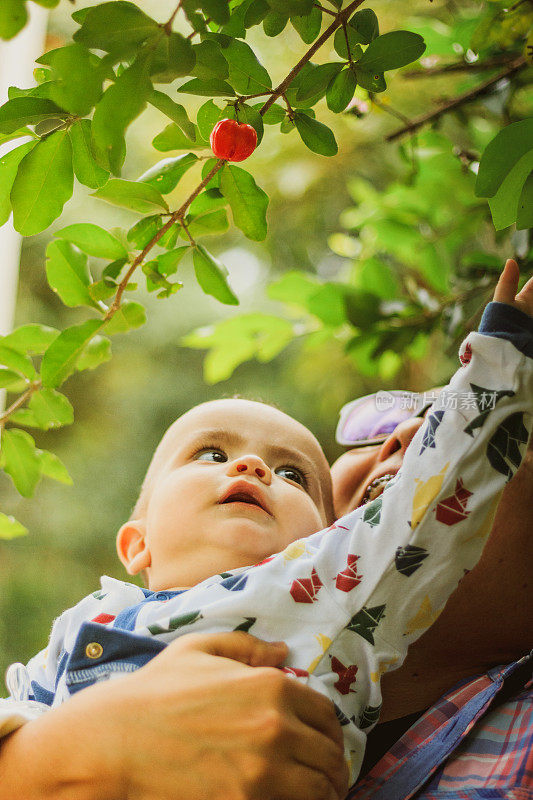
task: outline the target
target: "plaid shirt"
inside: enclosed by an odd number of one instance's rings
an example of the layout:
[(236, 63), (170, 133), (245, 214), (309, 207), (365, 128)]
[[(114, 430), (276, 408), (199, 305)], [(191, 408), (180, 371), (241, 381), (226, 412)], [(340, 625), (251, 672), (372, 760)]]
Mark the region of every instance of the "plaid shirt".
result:
[[(463, 682), (443, 697), (421, 717), (389, 750), (365, 777), (361, 778), (348, 794), (347, 800), (448, 800), (530, 800), (533, 796), (533, 650), (530, 655), (509, 665), (492, 669), (485, 674)], [(503, 687), (520, 678), (510, 697)]]

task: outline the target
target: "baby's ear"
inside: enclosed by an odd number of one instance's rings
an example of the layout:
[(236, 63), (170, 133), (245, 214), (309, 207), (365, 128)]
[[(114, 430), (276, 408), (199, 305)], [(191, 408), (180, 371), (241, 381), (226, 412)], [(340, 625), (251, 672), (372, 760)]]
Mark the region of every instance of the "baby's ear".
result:
[(141, 520), (130, 520), (121, 527), (117, 535), (116, 543), (118, 556), (129, 574), (135, 575), (147, 568), (151, 565), (151, 555), (146, 541), (145, 528)]

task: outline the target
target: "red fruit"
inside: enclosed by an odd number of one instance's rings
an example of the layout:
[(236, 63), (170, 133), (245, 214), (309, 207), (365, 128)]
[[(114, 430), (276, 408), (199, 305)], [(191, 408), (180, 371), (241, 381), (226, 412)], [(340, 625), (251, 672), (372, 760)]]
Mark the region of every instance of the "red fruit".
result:
[(236, 162), (242, 161), (249, 157), (256, 147), (257, 143), (257, 134), (255, 130), (251, 125), (244, 123), (240, 123), (233, 119), (223, 119), (218, 122), (213, 129), (210, 136), (210, 142), (213, 153), (218, 158)]

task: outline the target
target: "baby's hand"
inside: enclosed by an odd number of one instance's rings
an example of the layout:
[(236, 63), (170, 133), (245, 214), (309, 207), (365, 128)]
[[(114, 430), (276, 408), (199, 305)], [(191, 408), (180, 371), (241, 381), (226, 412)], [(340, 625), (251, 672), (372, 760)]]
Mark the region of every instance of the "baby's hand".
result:
[(512, 259), (508, 259), (499, 280), (494, 293), (494, 301), (500, 302), (508, 304), (533, 317), (533, 277), (529, 279), (520, 292), (517, 294), (519, 278), (519, 269), (517, 263)]

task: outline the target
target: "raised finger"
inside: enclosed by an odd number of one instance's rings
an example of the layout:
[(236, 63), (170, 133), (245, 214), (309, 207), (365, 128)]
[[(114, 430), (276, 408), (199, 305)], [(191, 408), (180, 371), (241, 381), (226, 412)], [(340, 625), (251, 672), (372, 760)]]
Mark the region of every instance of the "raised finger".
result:
[(518, 289), (519, 273), (517, 262), (512, 259), (508, 259), (501, 274), (494, 292), (494, 301), (510, 304), (514, 304), (516, 294)]

